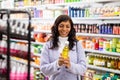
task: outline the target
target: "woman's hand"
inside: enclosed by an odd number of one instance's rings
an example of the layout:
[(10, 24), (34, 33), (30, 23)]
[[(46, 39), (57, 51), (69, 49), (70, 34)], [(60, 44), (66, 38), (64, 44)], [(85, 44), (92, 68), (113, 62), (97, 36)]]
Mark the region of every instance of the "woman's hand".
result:
[(58, 61), (58, 65), (60, 66), (64, 65), (67, 69), (68, 68), (71, 66), (69, 57), (65, 59), (66, 58), (61, 57), (63, 56), (61, 54)]
[(71, 66), (69, 57), (65, 59), (64, 60), (64, 64), (66, 68), (70, 68), (70, 66)]

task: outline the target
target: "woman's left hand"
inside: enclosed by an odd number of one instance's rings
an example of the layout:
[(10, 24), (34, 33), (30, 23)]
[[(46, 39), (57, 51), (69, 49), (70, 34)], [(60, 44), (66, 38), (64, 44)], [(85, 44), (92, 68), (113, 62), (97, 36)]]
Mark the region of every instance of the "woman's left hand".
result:
[(69, 57), (66, 59), (64, 59), (64, 64), (66, 68), (70, 68), (70, 66), (71, 66)]

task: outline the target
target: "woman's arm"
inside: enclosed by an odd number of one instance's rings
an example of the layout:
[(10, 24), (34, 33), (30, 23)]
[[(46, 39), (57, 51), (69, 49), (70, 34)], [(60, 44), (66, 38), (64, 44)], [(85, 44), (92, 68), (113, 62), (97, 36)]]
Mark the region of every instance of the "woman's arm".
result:
[[(40, 69), (43, 73), (44, 74), (48, 76), (51, 75), (55, 74), (59, 72), (59, 67), (57, 65), (57, 60), (51, 63), (50, 64), (50, 59), (49, 55), (50, 57), (49, 50), (49, 46), (48, 48), (49, 44), (48, 42), (47, 42), (43, 49), (42, 53), (41, 54), (40, 65)], [(52, 54), (51, 53), (51, 55), (52, 55)], [(54, 56), (54, 55), (53, 54), (53, 56)]]
[(76, 64), (72, 62), (70, 62), (70, 64), (71, 66), (66, 70), (72, 73), (82, 75), (86, 72), (87, 68), (87, 65), (85, 53), (83, 48), (81, 44), (79, 43), (81, 42), (77, 42), (76, 51), (77, 49), (76, 53), (77, 51), (77, 64)]

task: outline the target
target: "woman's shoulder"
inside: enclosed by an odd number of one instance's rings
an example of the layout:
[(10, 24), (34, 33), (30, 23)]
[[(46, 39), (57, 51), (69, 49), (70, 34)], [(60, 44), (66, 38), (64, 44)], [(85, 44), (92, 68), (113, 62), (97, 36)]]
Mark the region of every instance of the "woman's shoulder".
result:
[(76, 46), (80, 47), (84, 47), (82, 45), (82, 42), (81, 41), (77, 41), (76, 44)]
[(52, 43), (52, 41), (50, 40), (46, 42), (45, 45), (50, 46)]
[(82, 42), (77, 40), (78, 41), (75, 41), (76, 46), (77, 45), (81, 45)]

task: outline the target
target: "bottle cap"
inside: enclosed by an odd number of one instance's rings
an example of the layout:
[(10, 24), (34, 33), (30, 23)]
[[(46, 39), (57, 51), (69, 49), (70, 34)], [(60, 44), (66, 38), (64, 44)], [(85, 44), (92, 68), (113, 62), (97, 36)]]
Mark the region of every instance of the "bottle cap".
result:
[(65, 45), (68, 45), (69, 43), (69, 41), (65, 41)]

